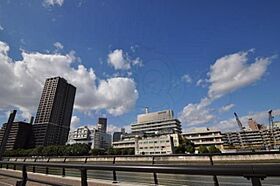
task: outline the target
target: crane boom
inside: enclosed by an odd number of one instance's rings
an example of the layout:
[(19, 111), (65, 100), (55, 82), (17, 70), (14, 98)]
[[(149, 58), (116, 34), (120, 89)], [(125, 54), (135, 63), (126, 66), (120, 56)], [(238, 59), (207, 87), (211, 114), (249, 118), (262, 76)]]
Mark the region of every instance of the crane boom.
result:
[(239, 119), (239, 118), (236, 112), (234, 112), (234, 113), (236, 120), (237, 123), (241, 131), (244, 131), (245, 127), (244, 128), (240, 120)]

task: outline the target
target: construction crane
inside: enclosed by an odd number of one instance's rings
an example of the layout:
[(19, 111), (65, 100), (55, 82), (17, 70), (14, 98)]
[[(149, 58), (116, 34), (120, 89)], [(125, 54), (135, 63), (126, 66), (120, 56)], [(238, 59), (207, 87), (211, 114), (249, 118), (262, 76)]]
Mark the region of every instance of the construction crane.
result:
[(234, 115), (236, 119), (236, 121), (241, 131), (244, 131), (245, 130), (245, 126), (244, 128), (240, 120), (239, 119), (239, 118), (236, 112), (234, 112)]
[(272, 110), (270, 110), (268, 111), (269, 119), (268, 117), (269, 121), (269, 125), (270, 137), (270, 141), (273, 141), (272, 146), (272, 148), (274, 148), (276, 144), (276, 141), (273, 130), (275, 129), (273, 129), (274, 127), (273, 121), (274, 117), (272, 115)]
[(268, 111), (269, 117), (269, 127), (273, 129), (274, 125), (273, 127), (273, 121), (274, 117), (272, 115), (272, 110), (270, 110)]

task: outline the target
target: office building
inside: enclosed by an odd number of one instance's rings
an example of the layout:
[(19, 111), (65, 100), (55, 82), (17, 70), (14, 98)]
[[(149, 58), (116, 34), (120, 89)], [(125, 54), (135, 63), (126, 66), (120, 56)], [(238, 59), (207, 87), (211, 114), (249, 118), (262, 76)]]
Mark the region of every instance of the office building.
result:
[(131, 131), (133, 134), (137, 134), (146, 133), (146, 134), (150, 133), (152, 134), (156, 132), (163, 134), (181, 133), (182, 130), (180, 121), (178, 119), (174, 119), (174, 115), (172, 110), (165, 110), (163, 111), (150, 113), (149, 114), (147, 110), (145, 114), (141, 114), (137, 116), (137, 123), (131, 125)]
[(184, 133), (181, 135), (185, 138), (188, 139), (196, 145), (194, 146), (199, 146), (201, 145), (206, 146), (215, 145), (217, 148), (222, 149), (223, 149), (223, 144), (221, 131), (207, 128), (196, 128), (198, 129), (194, 129), (192, 132)]
[[(33, 141), (32, 125), (29, 123), (18, 121), (20, 122), (13, 122), (11, 126), (11, 129), (8, 135), (10, 137), (8, 137), (6, 145), (5, 150), (12, 150), (20, 148), (24, 148), (24, 149), (28, 148), (32, 148), (34, 144), (32, 143), (34, 140)], [(2, 142), (5, 130), (6, 130), (7, 123), (4, 123), (0, 131), (0, 145), (2, 145)]]
[(73, 108), (75, 96), (76, 89), (73, 85), (69, 84), (66, 80), (60, 77), (54, 77), (46, 80), (43, 90), (38, 109), (33, 128), (34, 135), (35, 139), (35, 143), (36, 147), (40, 146), (57, 145), (64, 145), (67, 140), (70, 128), (70, 125)]
[(86, 126), (81, 126), (83, 127), (78, 127), (78, 128), (71, 132), (69, 132), (69, 136), (68, 139), (67, 144), (74, 144), (78, 143), (83, 144), (87, 144), (91, 146), (92, 145), (91, 142), (91, 135), (90, 137), (91, 132), (89, 128)]
[(95, 128), (88, 128), (87, 126), (79, 127), (73, 131), (70, 132), (69, 135), (68, 139), (67, 144), (74, 144), (76, 143), (87, 144), (91, 146), (91, 149), (108, 149), (111, 145), (111, 141), (112, 139), (111, 134), (106, 133), (107, 118), (99, 118)]
[(107, 118), (98, 118), (98, 120), (97, 127), (99, 131), (106, 132), (107, 130)]
[(115, 138), (113, 142), (113, 148), (119, 148), (117, 149), (128, 148), (135, 148), (135, 154), (172, 154), (174, 147), (179, 146), (179, 135), (181, 132), (181, 124), (179, 120), (174, 118), (173, 110), (166, 110), (158, 112), (149, 113), (147, 108), (146, 112), (137, 116), (137, 121), (135, 124), (131, 124), (131, 133), (127, 134), (116, 133)]
[(122, 135), (125, 135), (125, 129), (123, 128), (122, 127), (120, 132), (114, 132), (113, 135), (113, 142), (116, 142), (121, 140), (122, 139)]
[(172, 135), (155, 135), (157, 136), (146, 137), (142, 137), (136, 138), (135, 145), (135, 155), (152, 155), (169, 154), (173, 154), (174, 152), (174, 146), (173, 139)]

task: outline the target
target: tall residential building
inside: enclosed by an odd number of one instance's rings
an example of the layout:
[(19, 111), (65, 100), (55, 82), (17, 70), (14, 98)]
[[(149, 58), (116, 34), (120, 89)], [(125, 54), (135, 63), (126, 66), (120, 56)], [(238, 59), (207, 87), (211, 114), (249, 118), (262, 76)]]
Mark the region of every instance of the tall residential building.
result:
[(37, 146), (60, 145), (64, 145), (67, 140), (70, 128), (70, 125), (73, 108), (74, 101), (75, 97), (76, 89), (73, 85), (69, 84), (66, 80), (60, 77), (55, 77), (51, 78), (48, 78), (45, 83), (42, 94), (37, 113), (33, 127), (36, 148)]
[[(33, 143), (32, 125), (29, 123), (23, 122), (19, 121), (21, 122), (14, 122), (12, 123), (10, 131), (8, 135), (7, 144), (6, 142), (5, 150), (12, 150), (20, 148), (29, 148), (33, 147), (32, 141)], [(2, 142), (5, 130), (6, 130), (7, 123), (4, 123), (0, 131), (0, 147), (2, 144)]]
[(98, 118), (98, 121), (97, 126), (98, 130), (103, 131), (101, 132), (106, 132), (107, 130), (107, 118)]

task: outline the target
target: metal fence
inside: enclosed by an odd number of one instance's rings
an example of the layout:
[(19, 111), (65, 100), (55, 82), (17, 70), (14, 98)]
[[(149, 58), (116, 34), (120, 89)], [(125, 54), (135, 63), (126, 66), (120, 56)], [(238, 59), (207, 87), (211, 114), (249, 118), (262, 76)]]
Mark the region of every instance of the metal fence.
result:
[(18, 184), (19, 185), (25, 186), (27, 181), (33, 181), (45, 184), (57, 185), (55, 183), (51, 183), (40, 180), (33, 180), (28, 178), (28, 170), (35, 173), (37, 168), (44, 168), (45, 174), (49, 174), (49, 168), (57, 168), (61, 169), (61, 176), (65, 176), (65, 169), (74, 169), (80, 171), (81, 185), (84, 186), (88, 186), (87, 175), (88, 170), (100, 170), (112, 172), (112, 181), (113, 183), (118, 181), (117, 176), (117, 172), (121, 171), (132, 172), (138, 172), (153, 173), (153, 181), (155, 185), (164, 184), (165, 183), (159, 183), (157, 176), (158, 173), (173, 174), (196, 175), (202, 175), (213, 176), (214, 185), (219, 185), (218, 181), (215, 176), (225, 176), (244, 177), (251, 180), (253, 186), (261, 186), (261, 180), (270, 177), (275, 177), (280, 176), (280, 165), (201, 165), (179, 166), (153, 165), (97, 165), (87, 164), (53, 163), (29, 162), (18, 162), (0, 161), (1, 168), (11, 168), (15, 170), (18, 167), (20, 167), (22, 171), (22, 175), (21, 180)]

